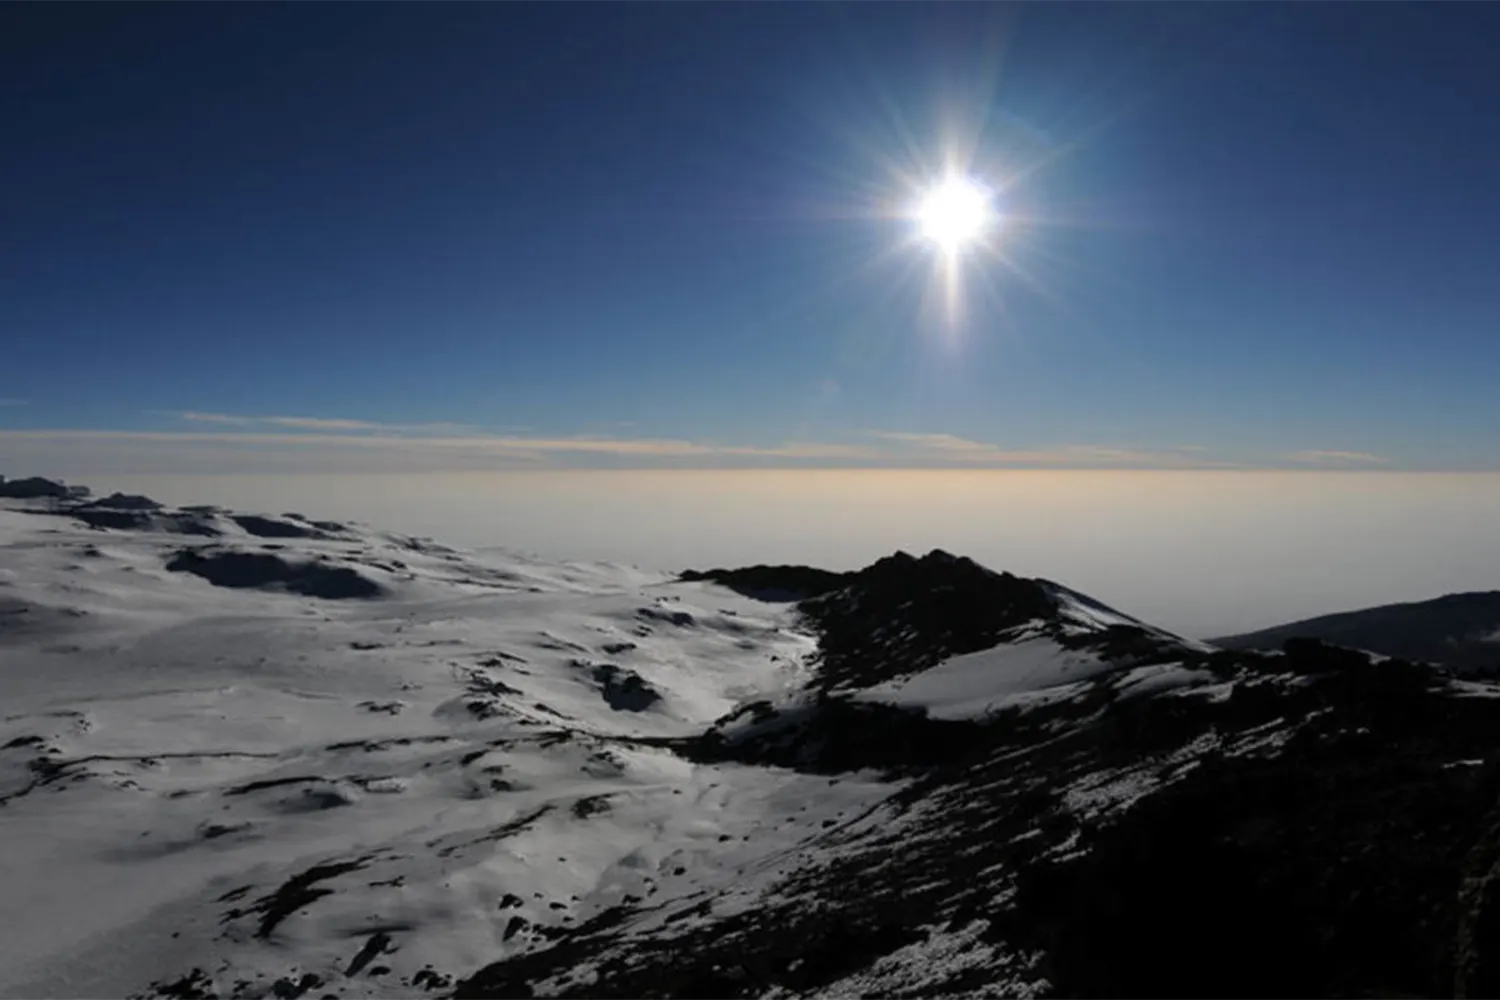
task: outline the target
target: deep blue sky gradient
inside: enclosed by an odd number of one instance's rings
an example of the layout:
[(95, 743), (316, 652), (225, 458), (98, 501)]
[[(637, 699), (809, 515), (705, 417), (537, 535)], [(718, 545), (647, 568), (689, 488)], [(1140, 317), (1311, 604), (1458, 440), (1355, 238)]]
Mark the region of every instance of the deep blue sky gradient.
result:
[[(1067, 4), (1003, 7), (975, 4), (733, 4), (9, 5), (0, 10), (0, 398), (0, 428), (187, 429), (172, 411), (460, 423), (515, 434), (668, 437), (768, 445), (790, 440), (865, 441), (870, 430), (947, 434), (1012, 447), (1197, 445), (1219, 460), (1256, 464), (1308, 449), (1374, 453), (1399, 468), (1500, 468), (1500, 70), (1500, 7), (1488, 4)], [(875, 210), (912, 197), (890, 165), (913, 177), (936, 166), (952, 122), (979, 139), (982, 166), (1030, 171), (1003, 194), (1003, 207), (1030, 220), (1000, 244), (1010, 263), (972, 261), (963, 323), (952, 329), (922, 299), (927, 261), (902, 222)]]

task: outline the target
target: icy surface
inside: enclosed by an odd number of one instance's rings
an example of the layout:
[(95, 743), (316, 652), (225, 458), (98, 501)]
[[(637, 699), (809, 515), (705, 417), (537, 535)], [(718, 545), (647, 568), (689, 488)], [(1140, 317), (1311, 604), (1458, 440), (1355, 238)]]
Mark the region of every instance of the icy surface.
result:
[(910, 677), (872, 687), (860, 694), (860, 698), (925, 709), (931, 717), (943, 719), (975, 718), (1010, 705), (1024, 702), (1049, 691), (1063, 695), (1074, 692), (1072, 685), (1114, 668), (1110, 664), (1089, 653), (1068, 651), (1050, 637), (1040, 636), (973, 653), (953, 657), (934, 668)]
[[(659, 743), (699, 732), (747, 699), (777, 695), (802, 683), (811, 642), (786, 607), (761, 604), (716, 587), (612, 565), (554, 565), (498, 553), (475, 555), (351, 525), (312, 525), (290, 517), (148, 514), (126, 531), (11, 507), (0, 510), (0, 921), (0, 995), (117, 996), (144, 990), (164, 973), (195, 967), (242, 984), (239, 995), (265, 995), (290, 968), (319, 978), (318, 995), (402, 993), (425, 966), (461, 971), (537, 945), (546, 928), (576, 925), (624, 901), (665, 902), (731, 886), (743, 897), (790, 847), (849, 817), (890, 789), (854, 779), (838, 785), (749, 767), (693, 765)], [(378, 588), (378, 596), (334, 600), (290, 592), (277, 582), (228, 586), (167, 567), (186, 547), (345, 569)]]

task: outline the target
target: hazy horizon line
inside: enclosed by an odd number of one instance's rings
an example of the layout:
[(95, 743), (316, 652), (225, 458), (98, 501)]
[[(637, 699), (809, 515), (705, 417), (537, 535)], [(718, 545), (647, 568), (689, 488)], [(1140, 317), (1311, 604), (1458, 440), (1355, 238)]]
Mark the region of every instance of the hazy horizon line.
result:
[[(550, 470), (792, 469), (1013, 470), (1195, 470), (1400, 469), (1388, 457), (1365, 450), (1329, 447), (1264, 449), (1230, 456), (1200, 443), (1144, 445), (1136, 442), (1076, 442), (1017, 446), (939, 431), (857, 430), (837, 435), (842, 441), (795, 437), (775, 443), (732, 443), (683, 437), (504, 433), (456, 423), (392, 423), (339, 417), (253, 416), (175, 410), (172, 419), (213, 429), (0, 428), (0, 460), (20, 462), (28, 446), (45, 454), (47, 466), (140, 471), (148, 466), (156, 474), (230, 474), (229, 462), (274, 474), (349, 472), (391, 473)], [(1434, 471), (1488, 471), (1476, 468)]]

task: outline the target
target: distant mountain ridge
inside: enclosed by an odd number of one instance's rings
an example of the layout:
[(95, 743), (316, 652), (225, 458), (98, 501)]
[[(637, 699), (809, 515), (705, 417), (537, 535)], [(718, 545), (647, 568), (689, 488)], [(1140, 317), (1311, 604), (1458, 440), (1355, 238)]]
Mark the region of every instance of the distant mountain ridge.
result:
[(1466, 672), (1500, 672), (1500, 590), (1451, 594), (1427, 601), (1392, 604), (1321, 616), (1261, 630), (1210, 640), (1213, 644), (1230, 650), (1277, 649), (1289, 639), (1309, 638), (1384, 655), (1430, 663)]

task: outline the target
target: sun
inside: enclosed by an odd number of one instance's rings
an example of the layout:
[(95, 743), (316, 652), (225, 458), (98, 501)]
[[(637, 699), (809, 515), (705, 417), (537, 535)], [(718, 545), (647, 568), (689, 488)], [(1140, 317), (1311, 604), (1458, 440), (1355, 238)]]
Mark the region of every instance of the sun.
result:
[(951, 176), (936, 183), (921, 196), (914, 212), (923, 237), (937, 246), (945, 255), (954, 256), (981, 239), (996, 218), (989, 191), (975, 181), (965, 176)]

